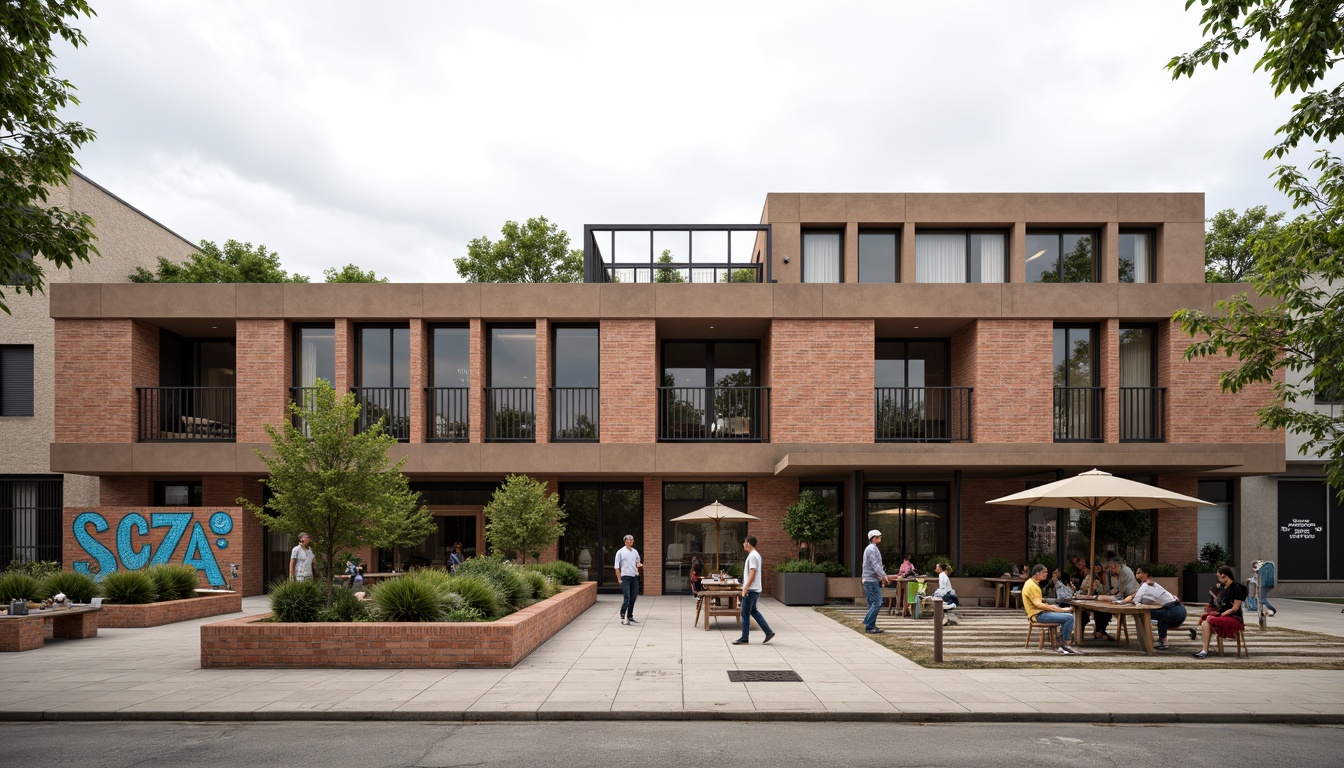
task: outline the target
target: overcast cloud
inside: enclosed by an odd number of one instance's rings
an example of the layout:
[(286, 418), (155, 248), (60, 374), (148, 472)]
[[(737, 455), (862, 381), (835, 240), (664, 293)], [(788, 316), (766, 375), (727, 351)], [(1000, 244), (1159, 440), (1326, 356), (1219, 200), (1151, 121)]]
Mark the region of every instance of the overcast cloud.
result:
[(501, 223), (545, 214), (579, 241), (584, 223), (755, 223), (767, 192), (1038, 191), (1204, 191), (1208, 210), (1287, 205), (1267, 178), (1274, 164), (1260, 159), (1292, 105), (1289, 96), (1276, 101), (1252, 54), (1191, 79), (1172, 81), (1163, 65), (1201, 42), (1198, 14), (1179, 2), (678, 2), (362, 2), (92, 0), (100, 16), (81, 24), (90, 45), (60, 54), (60, 74), (76, 84), (83, 104), (71, 113), (100, 134), (79, 156), (84, 173), (192, 241), (240, 239), (277, 249), (286, 268), (319, 279), (324, 268), (352, 262), (398, 281), (455, 281), (451, 262), (474, 236), (497, 236)]

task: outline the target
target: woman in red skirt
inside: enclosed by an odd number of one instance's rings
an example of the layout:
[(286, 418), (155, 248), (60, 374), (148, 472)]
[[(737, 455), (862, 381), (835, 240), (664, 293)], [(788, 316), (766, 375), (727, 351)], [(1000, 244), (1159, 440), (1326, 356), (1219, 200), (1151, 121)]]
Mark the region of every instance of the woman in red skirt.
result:
[(1199, 627), (1202, 638), (1202, 650), (1194, 654), (1194, 658), (1201, 659), (1207, 658), (1210, 642), (1214, 634), (1223, 638), (1234, 638), (1244, 627), (1242, 605), (1248, 594), (1246, 587), (1238, 582), (1234, 571), (1229, 565), (1217, 568), (1217, 578), (1222, 587), (1212, 610), (1208, 611), (1201, 617)]

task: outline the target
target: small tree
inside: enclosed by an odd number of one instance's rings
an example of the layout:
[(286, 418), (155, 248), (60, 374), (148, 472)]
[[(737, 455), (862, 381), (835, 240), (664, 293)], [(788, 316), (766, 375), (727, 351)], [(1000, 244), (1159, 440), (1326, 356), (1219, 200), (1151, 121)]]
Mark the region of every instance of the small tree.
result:
[[(669, 268), (663, 268), (655, 271), (653, 278), (653, 283), (684, 283), (685, 279), (680, 270)], [(670, 249), (664, 249), (661, 253), (657, 263), (662, 264), (669, 264), (673, 263), (673, 257)]]
[[(385, 433), (381, 420), (360, 433), (353, 430), (361, 409), (351, 392), (338, 400), (331, 385), (320, 378), (301, 404), (291, 404), (289, 410), (295, 418), (284, 422), (280, 428), (268, 424), (264, 427), (271, 440), (273, 456), (254, 449), (270, 472), (264, 482), (273, 494), (263, 507), (241, 498), (237, 501), (258, 517), (266, 528), (293, 536), (306, 531), (312, 536), (312, 545), (327, 582), (327, 598), (330, 605), (338, 553), (383, 542), (409, 542), (425, 536), (434, 525), (416, 493), (410, 492), (406, 476), (400, 471), (406, 459), (389, 468), (387, 452), (397, 441)], [(298, 419), (306, 426), (303, 432), (293, 424)]]
[(385, 277), (379, 278), (373, 270), (364, 271), (351, 262), (340, 269), (330, 268), (324, 270), (324, 282), (329, 283), (389, 283), (389, 278)]
[(140, 283), (307, 283), (310, 279), (303, 275), (287, 273), (281, 266), (278, 253), (268, 250), (265, 245), (254, 246), (250, 243), (229, 239), (222, 248), (213, 242), (202, 240), (198, 251), (190, 256), (181, 266), (160, 256), (154, 273), (140, 266), (128, 278), (131, 282)]
[(531, 556), (534, 562), (539, 561), (541, 551), (555, 543), (566, 529), (562, 521), (565, 515), (555, 494), (546, 495), (546, 484), (524, 475), (509, 475), (483, 510), (487, 520), (485, 535), (487, 542), (494, 548), (507, 555), (512, 555), (520, 562)]
[(581, 282), (583, 278), (583, 250), (570, 248), (570, 236), (544, 217), (530, 218), (522, 225), (515, 221), (506, 221), (501, 230), (501, 238), (495, 241), (483, 236), (469, 241), (466, 257), (453, 259), (458, 275), (468, 282), (485, 283), (526, 283)]
[(815, 562), (816, 542), (835, 538), (838, 533), (838, 518), (821, 497), (812, 491), (803, 491), (796, 502), (788, 506), (782, 524), (786, 533), (796, 544), (807, 544), (809, 560)]

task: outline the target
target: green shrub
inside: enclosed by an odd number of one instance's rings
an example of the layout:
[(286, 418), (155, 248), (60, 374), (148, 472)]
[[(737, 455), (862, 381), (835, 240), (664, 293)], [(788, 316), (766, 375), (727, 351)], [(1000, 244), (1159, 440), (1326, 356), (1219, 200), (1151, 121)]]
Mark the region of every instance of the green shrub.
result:
[(24, 574), (40, 581), (46, 577), (63, 571), (62, 564), (57, 561), (11, 561), (3, 572)]
[(276, 621), (304, 623), (318, 620), (318, 616), (325, 607), (325, 587), (315, 580), (297, 581), (285, 579), (278, 579), (270, 585), (270, 605)]
[(531, 590), (521, 575), (521, 569), (506, 563), (496, 557), (475, 557), (468, 560), (458, 566), (454, 574), (480, 576), (492, 582), (498, 588), (508, 613), (531, 603)]
[(0, 601), (7, 605), (11, 600), (21, 599), (34, 601), (44, 599), (47, 595), (43, 592), (41, 584), (38, 579), (25, 572), (11, 571), (0, 575)]
[(1000, 577), (1005, 573), (1011, 572), (1013, 564), (1004, 558), (994, 557), (981, 564), (967, 564), (963, 569), (965, 576), (988, 578)]
[(816, 573), (823, 574), (827, 571), (822, 564), (816, 563), (809, 560), (799, 559), (792, 559), (778, 563), (775, 567), (776, 572), (781, 573)]
[(446, 597), (445, 604), (446, 608), (444, 620), (450, 622), (478, 622), (486, 620), (486, 615), (476, 608), (469, 604), (463, 596), (454, 592), (449, 592)]
[(198, 583), (197, 571), (194, 567), (183, 564), (159, 564), (143, 570), (154, 581), (158, 596), (158, 601), (166, 601), (190, 598), (194, 596), (194, 591)]
[(1213, 573), (1216, 569), (1214, 566), (1202, 561), (1193, 561), (1184, 565), (1183, 569), (1188, 572), (1197, 573)]
[(448, 588), (451, 592), (460, 596), (466, 604), (480, 612), (483, 616), (492, 617), (503, 616), (506, 612), (502, 607), (501, 598), (495, 586), (484, 578), (470, 575), (454, 574), (451, 578)]
[(948, 556), (939, 554), (931, 554), (922, 558), (918, 567), (921, 574), (934, 574), (934, 570), (935, 564), (942, 563), (950, 576), (953, 563)]
[(101, 584), (105, 599), (110, 603), (123, 604), (146, 604), (158, 601), (158, 590), (154, 579), (146, 571), (139, 570), (135, 571), (114, 571), (103, 576)]
[(841, 578), (852, 576), (850, 569), (843, 564), (835, 560), (830, 560), (819, 563), (828, 577)]
[(1219, 544), (1215, 542), (1208, 542), (1202, 546), (1200, 552), (1199, 559), (1203, 562), (1211, 567), (1211, 570), (1216, 570), (1217, 567), (1228, 564), (1231, 560), (1231, 553)]
[(320, 610), (317, 617), (318, 622), (349, 622), (362, 620), (366, 617), (368, 612), (365, 603), (355, 596), (354, 592), (346, 589), (335, 589), (333, 593), (332, 604)]
[(1177, 575), (1178, 569), (1175, 564), (1165, 563), (1155, 563), (1150, 566), (1150, 575), (1157, 577), (1173, 577)]
[(539, 572), (552, 578), (560, 585), (571, 586), (579, 584), (582, 579), (582, 573), (578, 567), (568, 562), (562, 561), (554, 561), (545, 563), (526, 565), (527, 569)]
[(723, 570), (729, 573), (730, 576), (735, 579), (741, 580), (743, 575), (743, 569), (744, 565), (741, 561), (723, 566)]
[(88, 603), (99, 593), (99, 585), (91, 576), (82, 573), (68, 572), (61, 572), (49, 576), (41, 581), (41, 588), (47, 596), (53, 596), (59, 593), (65, 594), (70, 601), (76, 603)]
[(1050, 552), (1048, 553), (1039, 553), (1032, 558), (1028, 565), (1033, 567), (1036, 563), (1044, 565), (1052, 572), (1057, 566), (1057, 558), (1055, 553)]
[(406, 575), (398, 578), (410, 578), (418, 580), (432, 587), (441, 594), (446, 594), (449, 590), (451, 575), (446, 570), (437, 568), (415, 568), (408, 571)]
[(554, 580), (550, 577), (534, 570), (520, 569), (517, 573), (529, 587), (532, 599), (543, 600), (555, 595), (558, 590)]
[(370, 596), (379, 618), (384, 621), (411, 622), (435, 622), (444, 620), (446, 612), (446, 600), (445, 593), (440, 592), (434, 579), (419, 578), (412, 573), (402, 577), (389, 579), (380, 582), (371, 589)]

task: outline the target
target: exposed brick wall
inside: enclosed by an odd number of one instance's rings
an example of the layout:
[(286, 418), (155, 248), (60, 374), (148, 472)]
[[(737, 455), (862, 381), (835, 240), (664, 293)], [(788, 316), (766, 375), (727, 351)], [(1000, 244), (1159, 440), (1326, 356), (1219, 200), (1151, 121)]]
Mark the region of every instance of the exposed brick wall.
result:
[[(1198, 559), (1198, 512), (1196, 508), (1176, 508), (1156, 512), (1156, 532), (1152, 554), (1154, 561), (1181, 565)], [(1159, 475), (1156, 481), (1157, 486), (1189, 496), (1198, 497), (1198, 477), (1191, 475)]]
[(470, 321), (469, 342), (469, 391), (468, 395), (469, 421), (469, 442), (474, 443), (483, 443), (485, 418), (484, 416), (485, 358), (485, 329), (481, 319), (473, 317)]
[(1103, 421), (1104, 443), (1118, 443), (1120, 438), (1119, 393), (1120, 382), (1119, 369), (1119, 345), (1120, 325), (1118, 319), (1109, 319), (1100, 324), (1098, 343), (1098, 378), (1099, 386), (1103, 387)]
[(214, 623), (201, 626), (201, 667), (212, 668), (511, 668), (596, 602), (596, 582), (587, 582), (494, 622), (468, 623), (392, 623), (370, 622), (288, 624), (259, 622), (256, 617)]
[(1014, 561), (1020, 560), (1026, 553), (1026, 508), (986, 505), (988, 500), (1024, 490), (1027, 485), (1021, 479), (964, 478), (962, 484), (962, 516), (965, 532), (962, 541), (963, 564), (981, 563), (992, 557), (1001, 557)]
[(756, 536), (763, 563), (764, 594), (773, 594), (775, 582), (775, 566), (781, 562), (796, 557), (798, 548), (783, 530), (782, 521), (788, 505), (797, 501), (799, 493), (799, 482), (797, 478), (782, 477), (748, 478), (748, 513), (760, 518), (760, 522), (751, 522), (748, 526), (749, 535)]
[[(167, 561), (171, 563), (182, 563), (187, 552), (195, 529), (199, 525), (216, 563), (224, 562), (220, 574), (227, 579), (227, 562), (236, 561), (224, 559), (247, 557), (241, 532), (244, 511), (236, 506), (223, 506), (192, 508), (180, 507), (155, 507), (146, 505), (126, 506), (105, 506), (90, 509), (82, 507), (65, 507), (62, 520), (62, 562), (67, 570), (73, 570), (76, 562), (87, 563), (91, 571), (100, 571), (93, 553), (86, 550), (75, 537), (75, 521), (79, 515), (89, 512), (100, 514), (108, 527), (102, 532), (96, 531), (93, 524), (86, 522), (81, 526), (84, 532), (113, 555), (118, 570), (126, 568), (126, 564), (120, 561), (117, 538), (119, 524), (132, 513), (141, 515), (150, 527), (144, 536), (132, 528), (131, 549), (138, 552), (142, 547), (149, 547), (154, 558), (159, 556), (161, 547), (170, 529), (165, 527), (152, 527), (152, 515), (157, 512), (168, 513), (191, 513), (194, 518), (172, 550)], [(212, 514), (223, 511), (233, 520), (232, 530), (226, 534), (218, 534), (211, 530), (209, 523)], [(227, 542), (226, 548), (216, 546), (219, 539)]]
[[(1218, 383), (1219, 373), (1235, 367), (1226, 355), (1215, 355), (1188, 361), (1182, 359), (1183, 352), (1195, 342), (1171, 322), (1159, 325), (1158, 340), (1158, 363), (1159, 385), (1167, 388), (1167, 442), (1175, 443), (1284, 443), (1284, 431), (1256, 428), (1255, 410), (1272, 399), (1272, 384), (1259, 384), (1248, 386), (1236, 394), (1222, 393)], [(1275, 381), (1282, 381), (1282, 371), (1275, 374)]]
[(432, 353), (432, 343), (427, 336), (427, 325), (422, 319), (411, 319), (409, 325), (409, 416), (410, 422), (409, 443), (425, 443), (427, 421), (425, 388), (429, 385), (429, 360)]
[(599, 331), (600, 357), (600, 442), (605, 443), (652, 443), (656, 440), (657, 406), (656, 388), (658, 384), (656, 327), (653, 320), (602, 320)]
[[(235, 527), (229, 549), (216, 556), (222, 568), (227, 570), (228, 563), (239, 563), (240, 579), (236, 587), (244, 596), (258, 595), (264, 593), (264, 560), (266, 556), (264, 545), (264, 529), (260, 521), (254, 514), (243, 509), (235, 520)], [(241, 476), (215, 475), (202, 478), (202, 503), (209, 508), (237, 508), (239, 498), (246, 498), (251, 504), (261, 505), (264, 490), (259, 476)]]
[(99, 621), (102, 628), (144, 628), (232, 613), (242, 612), (242, 593), (234, 592), (227, 594), (213, 594), (184, 599), (140, 605), (126, 605), (104, 604)]
[(871, 443), (874, 439), (874, 362), (875, 348), (874, 325), (871, 320), (776, 320), (772, 322), (770, 363), (771, 399), (771, 441), (785, 443)]
[(278, 427), (285, 421), (292, 353), (288, 324), (282, 320), (249, 320), (239, 319), (236, 324), (236, 407), (237, 417), (236, 438), (238, 443), (268, 443), (269, 439), (264, 429), (266, 424)]
[(536, 388), (535, 403), (535, 439), (537, 443), (550, 443), (551, 417), (550, 399), (551, 367), (550, 353), (551, 355), (550, 323), (545, 319), (538, 319), (536, 322), (535, 335), (536, 374), (534, 379)]
[(152, 485), (150, 479), (144, 476), (105, 476), (99, 478), (99, 499), (101, 504), (109, 506), (139, 506), (153, 503)]
[(1052, 372), (1053, 326), (1049, 320), (979, 320), (974, 327), (975, 390), (973, 397), (973, 425), (975, 442), (996, 443), (1053, 443), (1053, 376)]
[(355, 384), (356, 380), (355, 376), (357, 347), (355, 324), (347, 319), (337, 319), (334, 323), (334, 364), (336, 380), (333, 384), (337, 398), (348, 392)]
[[(146, 339), (145, 326), (128, 320), (77, 320), (57, 319), (55, 323), (55, 380), (59, 383), (55, 397), (55, 443), (124, 443), (138, 440), (136, 386), (153, 386), (157, 384), (157, 335)], [(146, 374), (146, 357), (152, 364), (152, 381)]]
[(644, 525), (644, 538), (641, 551), (645, 564), (643, 579), (644, 595), (660, 595), (663, 591), (663, 580), (664, 548), (662, 536), (663, 532), (663, 477), (646, 477), (643, 481)]

